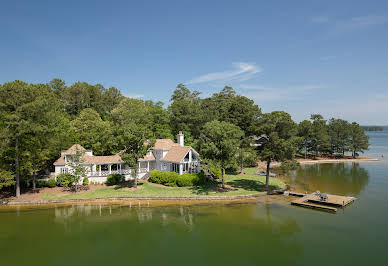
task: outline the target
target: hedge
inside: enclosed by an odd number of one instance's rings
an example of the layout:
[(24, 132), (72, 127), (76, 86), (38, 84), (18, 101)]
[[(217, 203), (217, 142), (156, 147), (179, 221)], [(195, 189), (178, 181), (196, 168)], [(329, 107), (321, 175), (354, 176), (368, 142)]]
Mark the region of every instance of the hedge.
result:
[(51, 179), (45, 180), (36, 180), (36, 187), (38, 188), (47, 187), (51, 188), (56, 187), (57, 183), (52, 177)]
[(157, 170), (153, 170), (150, 174), (148, 181), (154, 183), (161, 184), (166, 186), (177, 187), (182, 187), (199, 185), (204, 183), (205, 182), (205, 178), (204, 174), (185, 174), (179, 175), (178, 173), (172, 172), (162, 172)]
[(107, 182), (106, 180), (107, 185), (115, 185), (125, 181), (125, 177), (123, 175), (119, 174), (111, 174), (107, 176)]
[(74, 178), (70, 173), (66, 173), (62, 174), (59, 174), (56, 179), (57, 181), (57, 186), (66, 187), (67, 187), (71, 186)]

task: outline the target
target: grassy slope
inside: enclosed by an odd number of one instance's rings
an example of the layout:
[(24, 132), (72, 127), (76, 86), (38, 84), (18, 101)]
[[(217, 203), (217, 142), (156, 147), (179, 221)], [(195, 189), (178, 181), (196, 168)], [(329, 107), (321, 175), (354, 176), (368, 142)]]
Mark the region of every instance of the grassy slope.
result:
[[(230, 187), (233, 190), (226, 192), (219, 192), (216, 190), (217, 186), (213, 184), (204, 186), (188, 187), (179, 187), (175, 188), (162, 186), (144, 181), (139, 181), (139, 189), (130, 191), (127, 187), (114, 186), (101, 188), (93, 191), (63, 195), (53, 193), (45, 193), (42, 198), (43, 200), (64, 199), (85, 199), (92, 198), (115, 197), (183, 197), (214, 196), (230, 196), (256, 194), (262, 192), (264, 193), (262, 189), (265, 183), (265, 177), (254, 175), (255, 170), (257, 169), (251, 168), (244, 172), (248, 174), (247, 176), (227, 175), (225, 179), (226, 185)], [(270, 188), (275, 189), (284, 188), (285, 184), (281, 181), (275, 178), (270, 178)]]

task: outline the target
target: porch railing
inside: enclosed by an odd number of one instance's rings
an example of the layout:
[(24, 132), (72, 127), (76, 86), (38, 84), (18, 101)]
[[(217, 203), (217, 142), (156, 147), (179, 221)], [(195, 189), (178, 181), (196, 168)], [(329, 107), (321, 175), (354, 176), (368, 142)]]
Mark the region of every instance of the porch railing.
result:
[(104, 171), (97, 171), (89, 172), (88, 176), (108, 176), (110, 174), (116, 174), (129, 175), (131, 173), (131, 169), (123, 169), (121, 170)]

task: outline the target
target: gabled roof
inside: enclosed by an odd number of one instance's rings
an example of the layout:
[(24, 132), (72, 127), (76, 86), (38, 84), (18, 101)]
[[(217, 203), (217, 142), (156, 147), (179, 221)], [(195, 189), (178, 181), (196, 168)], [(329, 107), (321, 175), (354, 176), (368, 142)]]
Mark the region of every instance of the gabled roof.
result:
[(84, 154), (83, 158), (84, 162), (82, 163), (89, 163), (93, 164), (104, 163), (123, 163), (124, 161), (122, 160), (120, 155), (116, 154), (117, 155), (101, 156), (90, 156), (86, 154)]
[(162, 161), (174, 162), (178, 163), (182, 161), (189, 151), (191, 149), (193, 149), (189, 146), (185, 146), (175, 145), (171, 147), (171, 148), (168, 152), (161, 160)]
[(61, 154), (64, 154), (59, 157), (54, 163), (54, 165), (65, 165), (65, 155), (74, 155), (79, 151), (83, 152), (82, 159), (82, 164), (94, 164), (115, 163), (121, 163), (125, 162), (121, 159), (120, 153), (114, 155), (104, 156), (91, 156), (85, 153), (86, 149), (80, 145), (79, 144), (75, 144)]
[(150, 161), (155, 160), (155, 158), (153, 154), (152, 154), (148, 156), (147, 155), (142, 158), (138, 159), (138, 161)]
[(153, 149), (158, 150), (170, 150), (174, 143), (171, 139), (157, 139), (155, 142)]
[(78, 150), (78, 152), (83, 152), (87, 150), (84, 147), (79, 144), (75, 144), (70, 147), (70, 148), (63, 152), (63, 154), (76, 154)]

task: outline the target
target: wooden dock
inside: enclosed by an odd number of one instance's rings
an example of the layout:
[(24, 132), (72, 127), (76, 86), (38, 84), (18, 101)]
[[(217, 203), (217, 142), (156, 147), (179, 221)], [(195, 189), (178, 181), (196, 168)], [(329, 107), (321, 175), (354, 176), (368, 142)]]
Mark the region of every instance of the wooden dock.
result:
[(294, 205), (311, 208), (330, 211), (336, 212), (337, 210), (336, 206), (337, 207), (343, 207), (349, 204), (355, 200), (356, 198), (352, 197), (333, 195), (328, 194), (327, 196), (327, 200), (321, 200), (319, 196), (318, 196), (314, 193), (310, 194), (296, 193), (292, 192), (288, 192), (288, 195), (296, 196), (301, 197), (291, 202), (292, 205)]

